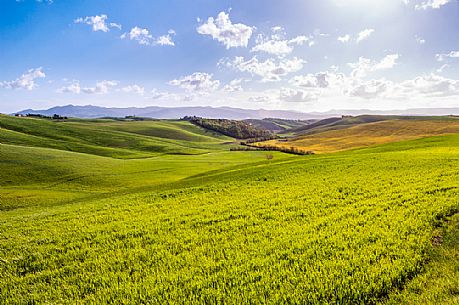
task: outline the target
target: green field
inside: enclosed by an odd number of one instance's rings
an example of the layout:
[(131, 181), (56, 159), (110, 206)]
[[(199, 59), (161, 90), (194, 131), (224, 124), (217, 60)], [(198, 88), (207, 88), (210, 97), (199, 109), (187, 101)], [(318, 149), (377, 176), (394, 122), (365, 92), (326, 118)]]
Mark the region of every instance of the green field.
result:
[(358, 117), (345, 117), (329, 124), (329, 119), (317, 122), (313, 124), (295, 129), (289, 130), (291, 137), (278, 140), (274, 140), (257, 143), (258, 146), (270, 146), (286, 148), (296, 148), (303, 151), (312, 151), (316, 153), (329, 153), (374, 146), (381, 144), (410, 140), (440, 135), (456, 134), (459, 133), (459, 118), (455, 117), (403, 117), (381, 116), (362, 116)]
[(0, 298), (2, 304), (315, 304), (459, 304), (459, 134), (452, 134), (391, 143), (346, 152), (308, 156), (298, 156), (257, 151), (229, 152), (235, 140), (208, 132), (186, 122), (171, 121), (121, 122), (109, 120), (58, 122), (0, 116)]

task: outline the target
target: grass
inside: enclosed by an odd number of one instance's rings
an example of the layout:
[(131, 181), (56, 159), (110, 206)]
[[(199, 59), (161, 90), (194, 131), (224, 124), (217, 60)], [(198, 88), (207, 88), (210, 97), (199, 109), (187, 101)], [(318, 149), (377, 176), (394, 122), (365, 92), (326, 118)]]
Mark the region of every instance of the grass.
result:
[(419, 119), (413, 120), (392, 120), (370, 123), (364, 123), (345, 128), (340, 124), (339, 129), (320, 131), (307, 135), (294, 137), (288, 140), (276, 140), (258, 143), (259, 146), (267, 145), (283, 147), (293, 147), (308, 151), (313, 151), (316, 153), (329, 153), (384, 144), (394, 142), (403, 141), (439, 135), (459, 133), (459, 119), (443, 120), (437, 119), (433, 120)]
[(425, 271), (417, 277), (408, 283), (404, 289), (399, 292), (394, 293), (384, 304), (404, 304), (408, 305), (423, 304), (435, 304), (450, 305), (459, 304), (459, 214), (456, 214), (448, 219), (448, 223), (437, 230), (438, 233), (434, 236), (433, 240), (434, 246), (430, 255), (432, 260), (424, 267)]
[[(42, 148), (0, 144), (0, 195), (2, 199), (0, 210), (15, 208), (37, 204), (41, 200), (36, 200), (37, 194), (42, 194), (41, 205), (56, 204), (51, 194), (56, 191), (55, 197), (61, 197), (62, 201), (89, 197), (100, 194), (130, 192), (146, 189), (151, 189), (205, 172), (234, 168), (245, 164), (266, 162), (266, 152), (242, 152), (216, 151), (207, 154), (195, 155), (165, 155), (157, 157), (125, 160)], [(278, 162), (292, 157), (288, 155), (276, 153), (272, 162)], [(13, 200), (16, 192), (24, 194), (18, 196), (18, 202)]]
[[(456, 304), (458, 295), (457, 288), (459, 184), (459, 135), (446, 135), (393, 143), (353, 151), (302, 157), (276, 153), (270, 162), (263, 152), (223, 152), (218, 144), (208, 154), (190, 155), (173, 155), (163, 154), (141, 159), (120, 159), (48, 148), (0, 144), (0, 298), (4, 304), (58, 303), (115, 304), (390, 304)], [(80, 122), (85, 126), (126, 133), (145, 133), (139, 128), (112, 122)]]
[(223, 144), (234, 140), (230, 138), (206, 131), (187, 122), (177, 121), (157, 121), (125, 122), (121, 123), (117, 121), (105, 120), (88, 121), (80, 120), (65, 122), (57, 122), (48, 120), (32, 118), (17, 118), (0, 115), (0, 143), (50, 148), (124, 159), (145, 158), (165, 154), (182, 154), (186, 155), (201, 154), (217, 150), (229, 150)]

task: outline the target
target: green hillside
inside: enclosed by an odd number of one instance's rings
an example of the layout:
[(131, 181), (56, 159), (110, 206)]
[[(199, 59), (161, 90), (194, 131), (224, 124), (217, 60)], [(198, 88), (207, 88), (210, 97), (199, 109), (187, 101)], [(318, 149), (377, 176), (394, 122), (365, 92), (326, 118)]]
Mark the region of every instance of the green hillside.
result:
[(344, 116), (340, 118), (338, 117), (329, 118), (318, 121), (311, 124), (288, 130), (285, 133), (299, 137), (300, 136), (318, 133), (328, 131), (336, 131), (347, 128), (364, 124), (398, 120), (397, 121), (415, 122), (422, 121), (440, 121), (444, 122), (453, 121), (457, 121), (458, 118), (454, 116), (434, 116), (430, 117), (422, 116), (407, 116), (385, 115), (361, 115), (359, 116)]
[(438, 135), (443, 135), (459, 133), (459, 119), (454, 117), (416, 117), (362, 116), (360, 117), (352, 117), (340, 119), (333, 119), (325, 120), (311, 124), (312, 128), (308, 130), (304, 130), (292, 137), (256, 143), (255, 145), (261, 147), (294, 148), (301, 151), (312, 151), (315, 153), (328, 153), (368, 147), (394, 142), (410, 140)]
[(121, 122), (113, 120), (98, 120), (92, 121), (78, 120), (64, 121), (64, 122), (33, 118), (18, 118), (0, 115), (0, 143), (50, 148), (118, 158), (142, 158), (154, 156), (160, 154), (200, 154), (215, 150), (227, 150), (222, 144), (233, 139), (202, 129), (184, 121), (143, 121)]
[[(229, 152), (225, 143), (232, 139), (214, 135), (185, 122), (153, 121), (147, 122), (79, 121), (60, 123), (2, 117), (0, 157), (0, 298), (4, 304), (116, 304), (456, 304), (459, 300), (458, 222), (459, 200), (459, 133), (391, 143), (353, 151), (310, 156), (293, 156), (280, 153), (254, 152)], [(147, 151), (148, 143), (162, 143), (165, 147), (160, 153)], [(129, 145), (118, 147), (120, 139), (132, 139)]]

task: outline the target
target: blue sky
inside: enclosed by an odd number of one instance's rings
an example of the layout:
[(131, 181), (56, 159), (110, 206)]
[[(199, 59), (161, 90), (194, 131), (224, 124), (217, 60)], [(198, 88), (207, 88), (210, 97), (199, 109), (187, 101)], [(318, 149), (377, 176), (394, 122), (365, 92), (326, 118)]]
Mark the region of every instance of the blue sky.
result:
[(332, 109), (401, 109), (421, 107), (459, 107), (459, 3), (455, 0), (282, 0), (220, 1), (202, 0), (134, 0), (126, 1), (110, 0), (0, 0), (0, 112), (12, 112), (27, 108), (37, 109), (66, 104), (125, 107), (134, 106), (191, 106), (200, 105), (276, 109), (289, 109), (301, 111), (324, 111)]

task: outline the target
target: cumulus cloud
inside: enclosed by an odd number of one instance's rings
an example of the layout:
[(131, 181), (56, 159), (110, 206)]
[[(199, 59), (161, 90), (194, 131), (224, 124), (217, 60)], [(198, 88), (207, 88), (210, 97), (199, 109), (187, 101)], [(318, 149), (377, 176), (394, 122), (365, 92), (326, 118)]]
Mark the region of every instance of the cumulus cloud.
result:
[(402, 82), (400, 86), (401, 90), (406, 93), (410, 94), (413, 92), (426, 97), (440, 97), (459, 96), (459, 80), (455, 80), (447, 78), (434, 74), (429, 75), (419, 76), (414, 79)]
[[(293, 77), (289, 82), (296, 88), (284, 88), (281, 96), (281, 100), (286, 101), (301, 101), (305, 102), (312, 101), (316, 99), (338, 99), (352, 101), (355, 99), (367, 100), (390, 101), (437, 101), (441, 99), (454, 99), (459, 98), (459, 80), (444, 77), (434, 73), (420, 76), (402, 81), (396, 82), (384, 78), (376, 79), (368, 79), (369, 73), (373, 71), (378, 71), (392, 68), (396, 65), (399, 54), (392, 54), (385, 57), (381, 60), (371, 60), (364, 58), (360, 58), (358, 62), (350, 65), (352, 69), (348, 74), (338, 73), (336, 69), (332, 69), (328, 71), (313, 74), (301, 75)], [(447, 67), (443, 65), (440, 71)]]
[(57, 92), (62, 93), (69, 93), (78, 94), (82, 93), (91, 94), (105, 94), (109, 93), (110, 89), (117, 86), (119, 83), (118, 81), (108, 80), (98, 81), (94, 87), (88, 87), (82, 88), (79, 81), (77, 80), (73, 80), (69, 85), (65, 86), (62, 87), (57, 90)]
[(275, 60), (276, 59), (268, 59), (264, 61), (259, 61), (256, 56), (246, 61), (243, 57), (237, 57), (233, 60), (229, 60), (220, 63), (237, 70), (241, 72), (245, 72), (261, 77), (262, 81), (266, 82), (271, 81), (280, 81), (282, 77), (291, 73), (297, 72), (304, 68), (305, 61), (296, 57), (289, 59), (285, 59), (283, 58)]
[(315, 101), (319, 98), (320, 94), (318, 91), (309, 91), (299, 90), (288, 88), (282, 88), (280, 91), (280, 100), (283, 101), (291, 103), (305, 103)]
[(368, 39), (375, 31), (374, 29), (366, 29), (358, 33), (357, 42), (358, 43), (359, 43), (364, 40)]
[(389, 87), (392, 86), (392, 82), (387, 81), (383, 79), (379, 80), (375, 80), (363, 81), (355, 86), (349, 90), (349, 96), (354, 97), (358, 97), (366, 99), (371, 99), (375, 98), (380, 97), (387, 93)]
[(145, 45), (149, 45), (151, 40), (154, 38), (152, 36), (147, 29), (143, 29), (136, 26), (135, 27), (131, 29), (129, 33), (125, 33), (121, 35), (122, 40), (123, 39), (127, 38), (131, 40), (135, 40), (140, 44)]
[(345, 78), (344, 74), (325, 71), (326, 72), (321, 72), (314, 74), (301, 75), (293, 77), (289, 82), (299, 87), (308, 88), (326, 88), (334, 86), (342, 86), (344, 82)]
[(88, 94), (107, 94), (111, 88), (112, 88), (118, 85), (118, 81), (108, 80), (102, 80), (104, 81), (97, 82), (95, 87), (91, 87), (83, 88), (82, 87), (81, 92)]
[(217, 17), (218, 18), (209, 17), (207, 21), (199, 26), (197, 29), (197, 33), (204, 35), (210, 35), (214, 39), (225, 45), (227, 49), (238, 47), (247, 47), (249, 41), (252, 35), (254, 28), (241, 23), (233, 24), (228, 14), (224, 12), (220, 12)]
[(220, 80), (213, 80), (213, 75), (206, 73), (197, 72), (190, 75), (186, 76), (170, 81), (169, 84), (175, 86), (191, 91), (204, 92), (216, 90), (220, 87)]
[(375, 61), (362, 57), (360, 57), (358, 62), (354, 63), (347, 64), (353, 69), (351, 75), (353, 77), (362, 78), (360, 77), (365, 77), (368, 73), (380, 70), (385, 70), (393, 68), (397, 64), (397, 60), (400, 58), (400, 54), (390, 54), (385, 57), (380, 61)]
[(422, 2), (415, 5), (415, 8), (419, 10), (422, 9), (424, 10), (429, 9), (438, 9), (447, 4), (453, 1), (451, 0), (425, 0), (427, 1), (422, 1)]
[(156, 43), (157, 45), (166, 46), (175, 46), (172, 36), (176, 35), (176, 32), (172, 29), (168, 31), (168, 34), (160, 36), (156, 39)]
[(66, 86), (64, 86), (57, 90), (58, 93), (69, 93), (80, 94), (81, 90), (80, 82), (75, 80), (72, 83)]
[(32, 90), (37, 87), (36, 80), (36, 79), (45, 78), (46, 74), (43, 72), (43, 68), (41, 66), (40, 68), (30, 69), (25, 73), (15, 80), (11, 81), (6, 81), (0, 82), (0, 87), (8, 89), (19, 89)]
[(135, 84), (133, 85), (129, 85), (122, 88), (121, 89), (122, 92), (127, 93), (133, 93), (141, 95), (144, 95), (145, 89), (144, 87)]
[(235, 79), (231, 81), (223, 87), (223, 91), (230, 92), (244, 91), (241, 85), (242, 81), (242, 79)]
[(441, 54), (436, 54), (436, 59), (439, 61), (443, 61), (447, 58), (459, 58), (459, 51), (450, 51), (452, 52)]
[(189, 95), (185, 96), (185, 97), (178, 94), (176, 94), (164, 91), (159, 91), (158, 89), (154, 89), (148, 94), (147, 94), (146, 98), (154, 100), (160, 100), (169, 102), (174, 101), (180, 101)]
[(78, 24), (80, 24), (78, 23), (85, 24), (92, 26), (92, 30), (95, 31), (99, 31), (106, 32), (110, 31), (110, 28), (114, 28), (121, 29), (121, 25), (113, 22), (108, 24), (107, 23), (108, 16), (104, 14), (100, 15), (83, 17), (78, 18), (74, 20), (74, 23)]
[(148, 29), (135, 26), (135, 27), (130, 30), (130, 32), (122, 34), (120, 37), (122, 39), (127, 39), (137, 41), (139, 44), (144, 45), (153, 46), (157, 45), (166, 46), (175, 46), (172, 36), (176, 35), (174, 30), (168, 30), (168, 34), (157, 37), (153, 37), (150, 33)]
[(340, 36), (336, 39), (339, 41), (343, 43), (346, 43), (350, 41), (351, 37), (349, 34), (347, 34), (343, 36)]
[(285, 35), (284, 31), (282, 27), (275, 27), (271, 29), (273, 33), (270, 37), (266, 37), (260, 33), (257, 38), (256, 45), (252, 48), (251, 52), (263, 52), (279, 56), (284, 56), (290, 54), (293, 50), (295, 46), (301, 46), (312, 39), (303, 35), (295, 37), (291, 39), (285, 39)]

